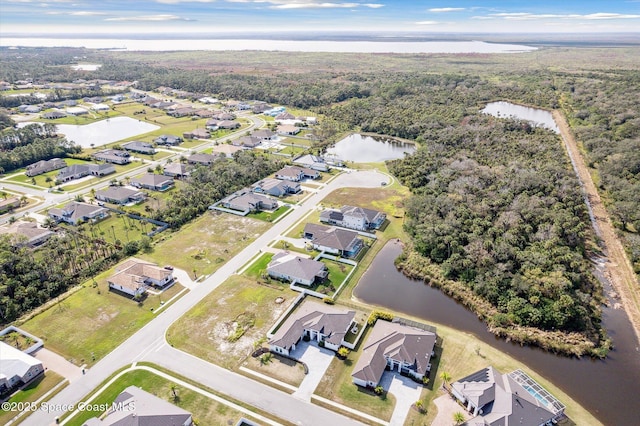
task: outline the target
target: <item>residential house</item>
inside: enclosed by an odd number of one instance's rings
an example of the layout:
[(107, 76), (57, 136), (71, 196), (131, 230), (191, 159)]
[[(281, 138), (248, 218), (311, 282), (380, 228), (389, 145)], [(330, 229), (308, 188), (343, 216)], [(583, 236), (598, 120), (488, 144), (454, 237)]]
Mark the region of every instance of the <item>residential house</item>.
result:
[(287, 112), (283, 112), (275, 116), (275, 120), (277, 121), (288, 120), (294, 120), (296, 117), (292, 114)]
[(106, 415), (100, 419), (96, 417), (91, 418), (82, 425), (84, 426), (193, 426), (192, 414), (187, 411), (164, 400), (135, 386), (129, 386), (116, 397)]
[(251, 136), (252, 136), (259, 139), (262, 141), (268, 140), (267, 141), (273, 140), (277, 138), (277, 134), (274, 132), (270, 130), (266, 129), (263, 129), (253, 132)]
[(254, 136), (244, 136), (239, 138), (232, 141), (233, 146), (241, 146), (245, 148), (254, 148), (261, 144), (261, 139)]
[(380, 228), (386, 219), (386, 214), (378, 211), (354, 206), (349, 206), (345, 205), (339, 210), (327, 209), (321, 212), (320, 217), (320, 221), (329, 224), (362, 231), (367, 231)]
[(256, 103), (252, 108), (252, 112), (256, 114), (261, 114), (270, 109), (271, 109), (271, 106), (265, 103)]
[(205, 165), (208, 166), (212, 164), (215, 160), (219, 158), (219, 156), (210, 154), (202, 153), (197, 153), (190, 155), (187, 159), (188, 163), (191, 164)]
[(36, 105), (29, 105), (20, 111), (25, 113), (32, 114), (38, 113), (41, 111), (41, 107)]
[(185, 177), (189, 175), (189, 166), (181, 163), (173, 162), (175, 163), (170, 163), (165, 165), (163, 169), (163, 174), (167, 176), (175, 177), (176, 178), (180, 178)]
[(304, 336), (313, 341), (323, 342), (324, 347), (336, 351), (343, 345), (345, 336), (350, 329), (356, 313), (352, 310), (348, 310), (325, 304), (311, 301), (305, 301), (284, 321), (269, 341), (270, 350), (276, 353), (288, 356), (295, 350), (297, 345)]
[(177, 118), (194, 115), (197, 111), (193, 108), (189, 107), (180, 107), (174, 109), (167, 112), (167, 114), (173, 117)]
[(98, 111), (106, 111), (110, 110), (110, 108), (107, 104), (101, 103), (95, 103), (97, 104), (92, 104), (90, 107), (91, 110)]
[(158, 145), (165, 145), (174, 146), (178, 145), (183, 142), (182, 138), (178, 136), (168, 135), (162, 135), (158, 137), (152, 141)]
[(398, 323), (378, 320), (375, 324), (371, 332), (363, 346), (362, 353), (353, 369), (352, 378), (353, 383), (359, 386), (374, 388), (378, 386), (385, 370), (395, 371), (412, 377), (417, 380), (421, 380), (428, 375), (431, 369), (430, 361), (437, 337), (435, 333), (423, 330)]
[(328, 277), (328, 271), (326, 266), (323, 262), (291, 254), (287, 251), (275, 253), (267, 267), (267, 272), (271, 277), (282, 280), (289, 281), (295, 284), (310, 286), (318, 279), (323, 280)]
[(215, 114), (215, 112), (207, 109), (203, 109), (195, 111), (194, 115), (198, 116), (200, 118), (212, 118)]
[(283, 124), (277, 127), (277, 133), (287, 135), (294, 135), (298, 134), (301, 130), (301, 128), (294, 125), (287, 124)]
[(107, 279), (110, 288), (120, 291), (135, 297), (145, 294), (147, 286), (151, 286), (163, 288), (173, 282), (174, 278), (171, 270), (160, 267), (155, 264), (135, 258), (131, 258), (118, 265), (115, 269), (115, 273)]
[(210, 134), (207, 130), (198, 128), (188, 132), (184, 132), (183, 135), (184, 139), (206, 139), (210, 138)]
[(485, 425), (489, 426), (510, 425), (522, 425), (541, 426), (551, 424), (563, 415), (565, 406), (520, 369), (508, 374), (503, 374), (494, 368), (490, 366), (461, 379), (451, 384), (451, 394), (476, 417), (468, 421), (468, 425)]
[(70, 107), (66, 108), (65, 113), (68, 115), (76, 116), (88, 114), (89, 111), (85, 108), (81, 107)]
[(344, 229), (315, 224), (306, 223), (303, 233), (303, 237), (311, 242), (314, 249), (325, 252), (349, 258), (355, 257), (364, 245), (363, 240), (361, 240), (356, 232), (350, 231)]
[(105, 189), (96, 191), (96, 199), (110, 203), (123, 205), (131, 203), (137, 203), (143, 201), (146, 195), (142, 192), (124, 187), (118, 186), (110, 186)]
[(226, 112), (221, 112), (219, 113), (214, 115), (213, 119), (214, 118), (218, 121), (230, 121), (235, 120), (236, 116), (233, 114)]
[(101, 206), (88, 204), (86, 203), (73, 201), (73, 202), (68, 203), (61, 208), (50, 208), (47, 215), (54, 220), (60, 222), (65, 222), (72, 225), (76, 225), (81, 222), (96, 222), (109, 216), (109, 210)]
[(222, 120), (224, 121), (219, 121), (217, 125), (219, 129), (236, 129), (240, 127), (241, 126), (239, 122), (230, 120)]
[(326, 172), (329, 168), (328, 166), (322, 157), (314, 156), (316, 155), (306, 154), (293, 159), (292, 162), (297, 165), (309, 168), (315, 170)]
[(4, 213), (13, 209), (18, 208), (20, 207), (21, 203), (20, 199), (17, 197), (11, 197), (0, 200), (0, 214)]
[(61, 169), (56, 178), (57, 182), (65, 182), (91, 175), (100, 177), (116, 172), (115, 167), (111, 164), (75, 164)]
[(38, 227), (38, 223), (33, 222), (20, 221), (20, 220), (6, 226), (0, 227), (0, 234), (4, 234), (10, 236), (14, 245), (19, 246), (23, 246), (34, 247), (43, 243), (55, 234), (50, 230)]
[(278, 206), (277, 201), (264, 195), (253, 193), (248, 189), (244, 189), (228, 196), (221, 201), (221, 205), (226, 208), (248, 213), (251, 212), (265, 210), (275, 210)]
[(299, 183), (295, 182), (282, 181), (277, 179), (266, 178), (254, 184), (252, 188), (254, 192), (263, 193), (278, 197), (284, 196), (290, 194), (294, 194), (300, 192), (301, 188)]
[(59, 158), (54, 158), (49, 160), (44, 160), (31, 164), (27, 166), (25, 174), (30, 177), (36, 176), (50, 171), (57, 170), (68, 166), (65, 161)]
[(67, 116), (68, 115), (61, 111), (50, 111), (43, 114), (42, 113), (42, 118), (47, 119), (59, 119)]
[(44, 368), (42, 362), (37, 359), (6, 343), (0, 341), (0, 393), (3, 393), (14, 388), (31, 382), (44, 374)]
[(149, 154), (151, 155), (156, 153), (156, 151), (151, 144), (145, 142), (137, 141), (133, 141), (122, 144), (123, 148), (128, 151), (141, 153), (144, 154)]
[(130, 153), (124, 150), (109, 149), (105, 149), (92, 154), (92, 156), (95, 160), (102, 161), (107, 163), (120, 164), (118, 165), (128, 164), (130, 161)]
[(217, 145), (212, 148), (212, 152), (215, 153), (226, 156), (228, 158), (232, 158), (235, 153), (239, 151), (243, 151), (243, 148), (229, 144), (220, 144), (222, 145)]
[(165, 191), (171, 188), (174, 184), (174, 179), (165, 175), (161, 175), (150, 173), (143, 175), (143, 176), (131, 179), (131, 185), (135, 187), (140, 188), (157, 191)]
[(304, 173), (301, 168), (288, 166), (283, 168), (275, 173), (275, 177), (276, 179), (292, 181), (293, 182), (297, 182), (301, 181), (304, 177)]
[(287, 166), (275, 173), (275, 176), (277, 179), (293, 181), (297, 182), (307, 178), (316, 179), (320, 177), (320, 173), (316, 170), (306, 168), (302, 168), (294, 166)]

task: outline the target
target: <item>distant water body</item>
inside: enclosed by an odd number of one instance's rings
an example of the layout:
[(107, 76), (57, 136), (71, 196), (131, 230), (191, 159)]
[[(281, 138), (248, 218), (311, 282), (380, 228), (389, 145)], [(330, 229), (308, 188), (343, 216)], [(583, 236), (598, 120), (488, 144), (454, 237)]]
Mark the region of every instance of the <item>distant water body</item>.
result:
[(94, 49), (103, 49), (133, 51), (173, 51), (198, 50), (221, 51), (229, 50), (236, 51), (249, 50), (272, 51), (312, 52), (358, 53), (519, 53), (537, 50), (536, 47), (514, 44), (490, 43), (479, 41), (337, 41), (315, 40), (276, 40), (254, 39), (145, 39), (92, 39), (70, 38), (8, 38), (2, 37), (0, 41), (0, 46), (5, 47), (82, 47)]

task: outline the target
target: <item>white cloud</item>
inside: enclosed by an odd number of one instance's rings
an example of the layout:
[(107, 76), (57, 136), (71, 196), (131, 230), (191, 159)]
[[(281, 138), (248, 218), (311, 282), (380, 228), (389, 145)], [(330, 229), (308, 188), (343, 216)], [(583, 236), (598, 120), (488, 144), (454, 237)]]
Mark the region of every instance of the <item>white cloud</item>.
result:
[[(494, 13), (489, 16), (501, 18), (508, 20), (528, 20), (551, 19), (562, 19), (585, 20), (601, 20), (624, 19), (640, 19), (640, 15), (630, 14), (608, 13), (596, 13), (584, 15), (578, 14), (535, 14), (524, 12), (520, 12), (516, 13)], [(483, 19), (480, 17), (473, 17), (473, 19)]]
[(436, 13), (440, 13), (455, 12), (467, 10), (465, 8), (445, 7), (442, 8), (434, 8), (428, 9), (429, 12)]
[[(269, 8), (274, 9), (320, 9), (343, 8), (354, 8), (363, 7), (377, 9), (385, 6), (384, 4), (374, 3), (367, 3), (345, 2), (338, 1), (330, 2), (326, 2), (314, 0), (224, 0), (231, 3), (249, 3), (270, 4)], [(182, 1), (180, 0), (156, 0), (159, 1)]]
[(216, 1), (217, 0), (154, 0), (158, 3), (167, 4), (191, 3), (212, 3)]
[(437, 25), (441, 23), (442, 22), (434, 21), (418, 21), (420, 22), (415, 22), (415, 24), (420, 25)]
[(587, 15), (577, 15), (584, 19), (592, 20), (615, 19), (639, 19), (640, 15), (636, 14), (630, 14), (608, 13), (595, 13)]
[(174, 15), (162, 14), (157, 15), (148, 15), (127, 17), (123, 17), (109, 18), (105, 19), (105, 21), (123, 21), (121, 22), (128, 21), (192, 21), (192, 19), (184, 18)]
[(75, 12), (70, 12), (69, 15), (76, 16), (97, 16), (104, 15), (107, 13), (92, 11), (79, 11)]

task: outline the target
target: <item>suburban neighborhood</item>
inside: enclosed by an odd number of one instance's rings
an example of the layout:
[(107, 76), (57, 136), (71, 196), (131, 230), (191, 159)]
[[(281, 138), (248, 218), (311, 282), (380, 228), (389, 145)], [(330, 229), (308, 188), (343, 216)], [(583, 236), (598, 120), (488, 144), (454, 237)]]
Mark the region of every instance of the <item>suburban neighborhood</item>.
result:
[[(23, 111), (41, 121), (85, 117), (89, 125), (121, 117), (153, 123), (154, 129), (106, 143), (84, 145), (82, 154), (38, 161), (1, 180), (8, 194), (0, 200), (0, 212), (10, 223), (0, 229), (15, 246), (34, 251), (48, 243), (77, 248), (77, 258), (64, 257), (65, 267), (83, 277), (83, 283), (72, 291), (59, 293), (53, 302), (22, 323), (23, 329), (3, 335), (0, 344), (0, 393), (5, 402), (39, 385), (38, 401), (56, 404), (85, 402), (100, 408), (95, 411), (61, 410), (5, 418), (29, 424), (189, 426), (199, 424), (202, 413), (217, 424), (258, 425), (300, 424), (377, 425), (450, 424), (502, 424), (547, 425), (566, 419), (564, 404), (522, 369), (504, 375), (491, 365), (472, 373), (471, 369), (491, 363), (483, 354), (494, 349), (473, 337), (453, 338), (450, 329), (369, 304), (356, 296), (355, 290), (387, 246), (399, 247), (404, 213), (397, 200), (407, 193), (382, 165), (367, 169), (310, 149), (321, 116), (255, 100), (225, 100), (163, 86), (146, 92), (128, 83), (112, 81), (108, 86), (122, 88), (117, 95)], [(228, 164), (255, 163), (265, 157), (273, 167), (247, 181)], [(157, 214), (181, 193), (187, 194), (169, 218)], [(196, 194), (199, 187), (216, 194), (215, 202), (203, 204)], [(29, 354), (24, 350), (32, 335), (45, 344)], [(64, 335), (74, 332), (86, 342), (64, 342)], [(468, 364), (459, 365), (456, 356), (474, 357)], [(218, 182), (233, 183), (227, 193), (219, 189)], [(202, 212), (183, 222), (181, 215), (198, 210)], [(63, 312), (79, 324), (76, 328), (59, 313)], [(21, 201), (20, 185), (30, 189)], [(461, 375), (451, 379), (448, 368)], [(382, 274), (378, 278), (394, 284)]]

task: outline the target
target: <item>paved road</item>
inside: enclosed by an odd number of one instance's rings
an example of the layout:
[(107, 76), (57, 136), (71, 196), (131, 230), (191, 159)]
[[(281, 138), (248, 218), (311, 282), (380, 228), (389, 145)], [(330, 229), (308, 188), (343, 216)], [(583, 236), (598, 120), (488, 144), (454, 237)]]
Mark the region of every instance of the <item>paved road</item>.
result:
[[(162, 312), (153, 320), (100, 361), (81, 378), (64, 389), (51, 400), (50, 404), (71, 404), (79, 401), (115, 371), (134, 362), (147, 360), (155, 362), (186, 377), (202, 383), (217, 391), (236, 398), (291, 422), (307, 425), (340, 425), (354, 424), (354, 421), (315, 405), (303, 402), (290, 395), (278, 391), (270, 387), (209, 364), (167, 346), (164, 336), (167, 328), (254, 256), (257, 252), (299, 220), (333, 190), (344, 187), (379, 187), (381, 182), (390, 180), (387, 176), (376, 171), (356, 171), (339, 175), (271, 228), (195, 288)], [(41, 426), (54, 423), (55, 417), (61, 415), (62, 411), (46, 413), (37, 411), (22, 423), (27, 426)]]

